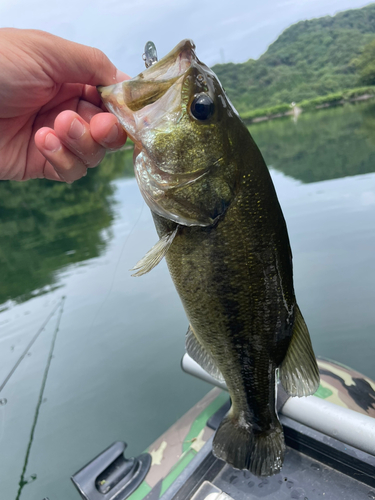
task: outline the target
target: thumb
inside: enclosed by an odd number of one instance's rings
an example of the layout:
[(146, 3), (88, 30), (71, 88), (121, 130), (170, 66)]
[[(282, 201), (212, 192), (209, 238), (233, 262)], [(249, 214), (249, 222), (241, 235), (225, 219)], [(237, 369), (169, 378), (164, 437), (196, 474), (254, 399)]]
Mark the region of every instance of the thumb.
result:
[(94, 86), (101, 85), (109, 85), (130, 79), (128, 75), (118, 70), (105, 54), (99, 49), (69, 41), (60, 37), (42, 31), (32, 30), (23, 30), (28, 31), (37, 47), (38, 61), (42, 66), (46, 73), (57, 83), (80, 83)]

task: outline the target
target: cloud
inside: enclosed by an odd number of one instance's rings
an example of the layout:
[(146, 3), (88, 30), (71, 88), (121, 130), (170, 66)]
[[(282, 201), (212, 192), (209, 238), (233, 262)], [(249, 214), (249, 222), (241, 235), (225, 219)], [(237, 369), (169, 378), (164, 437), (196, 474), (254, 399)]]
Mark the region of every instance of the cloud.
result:
[(77, 42), (98, 47), (102, 50), (124, 71), (133, 76), (143, 70), (142, 52), (147, 39), (155, 42), (159, 56), (166, 55), (182, 38), (191, 38), (196, 42), (198, 56), (209, 65), (220, 62), (224, 51), (226, 61), (240, 62), (260, 56), (285, 28), (302, 19), (332, 14), (338, 10), (361, 7), (367, 3), (359, 0), (265, 0), (261, 2), (251, 0), (233, 0), (229, 3), (223, 0), (208, 0), (197, 3), (191, 0), (152, 0), (66, 0), (62, 2), (58, 0), (2, 0), (0, 7), (0, 26), (9, 26), (41, 29)]

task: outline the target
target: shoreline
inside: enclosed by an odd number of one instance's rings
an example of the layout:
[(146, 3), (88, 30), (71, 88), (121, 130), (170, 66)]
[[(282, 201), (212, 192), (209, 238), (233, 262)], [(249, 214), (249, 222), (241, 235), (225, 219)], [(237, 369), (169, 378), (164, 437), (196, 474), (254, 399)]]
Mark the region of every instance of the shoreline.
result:
[[(375, 97), (375, 92), (373, 93), (367, 91), (363, 94), (350, 97), (343, 97), (340, 99), (330, 99), (330, 96), (326, 96), (321, 98), (312, 99), (311, 101), (306, 101), (296, 104), (292, 107), (286, 104), (277, 106), (274, 108), (287, 106), (291, 109), (257, 116), (253, 118), (245, 116), (240, 116), (245, 123), (248, 124), (258, 123), (283, 117), (290, 116), (297, 118), (302, 112), (323, 109), (343, 105), (347, 103), (352, 103), (360, 101), (365, 101)], [(322, 100), (327, 99), (327, 101), (314, 105), (314, 101), (318, 101), (320, 99)], [(257, 113), (255, 109), (253, 113)]]

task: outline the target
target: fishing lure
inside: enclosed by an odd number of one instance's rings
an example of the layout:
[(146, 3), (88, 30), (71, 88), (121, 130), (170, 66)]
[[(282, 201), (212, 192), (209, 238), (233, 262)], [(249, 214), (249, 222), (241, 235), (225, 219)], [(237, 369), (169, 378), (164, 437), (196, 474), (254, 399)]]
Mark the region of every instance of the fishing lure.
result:
[(148, 41), (145, 46), (144, 51), (142, 57), (145, 63), (146, 68), (148, 68), (158, 61), (157, 52), (155, 44), (151, 41)]

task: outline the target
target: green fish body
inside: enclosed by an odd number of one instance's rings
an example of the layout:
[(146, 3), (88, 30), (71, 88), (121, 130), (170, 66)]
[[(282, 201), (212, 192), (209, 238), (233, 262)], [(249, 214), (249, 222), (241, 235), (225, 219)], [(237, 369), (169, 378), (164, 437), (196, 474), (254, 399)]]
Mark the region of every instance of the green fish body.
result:
[(186, 338), (186, 348), (191, 357), (216, 378), (225, 380), (232, 400), (232, 408), (219, 427), (213, 442), (213, 454), (239, 469), (246, 469), (259, 476), (273, 475), (281, 469), (285, 448), (283, 433), (275, 408), (277, 368), (283, 388), (292, 396), (306, 396), (315, 392), (319, 384), (319, 374), (308, 331), (295, 299), (293, 284), (292, 258), (286, 225), (269, 172), (257, 147), (229, 100), (213, 72), (197, 59), (192, 42), (183, 40), (170, 54), (132, 80), (98, 90), (108, 109), (116, 114), (135, 144), (135, 172), (142, 193), (152, 212), (160, 240), (136, 266), (138, 276), (150, 271), (164, 256), (190, 323)]

